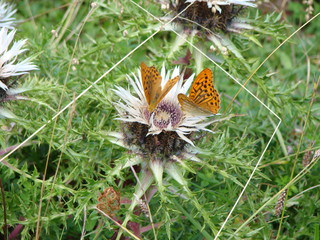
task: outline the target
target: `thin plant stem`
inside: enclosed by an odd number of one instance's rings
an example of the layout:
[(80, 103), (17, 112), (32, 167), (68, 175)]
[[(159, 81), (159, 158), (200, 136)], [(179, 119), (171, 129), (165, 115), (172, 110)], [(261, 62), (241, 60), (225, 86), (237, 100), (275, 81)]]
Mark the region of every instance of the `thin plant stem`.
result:
[(84, 206), (83, 215), (84, 213), (83, 223), (81, 236), (80, 240), (84, 240), (85, 235), (86, 231), (85, 230), (86, 226), (87, 216), (86, 206)]
[(3, 212), (3, 218), (4, 222), (2, 223), (4, 223), (2, 227), (4, 235), (4, 240), (7, 240), (8, 238), (8, 232), (7, 217), (6, 204), (4, 188), (3, 185), (1, 177), (0, 180), (0, 184), (2, 200)]

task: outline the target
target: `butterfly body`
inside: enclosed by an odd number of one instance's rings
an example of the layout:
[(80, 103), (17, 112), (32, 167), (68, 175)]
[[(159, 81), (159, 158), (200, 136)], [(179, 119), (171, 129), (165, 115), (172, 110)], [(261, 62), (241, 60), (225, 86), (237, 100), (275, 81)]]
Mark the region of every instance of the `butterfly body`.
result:
[(194, 81), (191, 87), (190, 91), (189, 96), (182, 94), (178, 94), (178, 99), (183, 111), (190, 115), (195, 116), (207, 116), (217, 114), (220, 107), (220, 98), (218, 93), (213, 84), (213, 75), (210, 69), (206, 68), (201, 72), (199, 74)]
[(159, 103), (179, 80), (179, 76), (176, 76), (175, 78), (168, 80), (164, 87), (162, 88), (161, 86), (162, 78), (160, 74), (154, 66), (150, 67), (149, 67), (142, 62), (140, 68), (141, 66), (141, 74), (144, 92), (148, 104), (148, 108), (149, 112), (153, 112)]

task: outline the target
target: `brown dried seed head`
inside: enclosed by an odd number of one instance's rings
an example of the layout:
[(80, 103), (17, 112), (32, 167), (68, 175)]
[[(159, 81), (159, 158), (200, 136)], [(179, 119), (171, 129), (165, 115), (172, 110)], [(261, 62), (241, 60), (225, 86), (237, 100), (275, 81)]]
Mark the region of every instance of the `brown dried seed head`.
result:
[(287, 189), (285, 189), (281, 194), (277, 202), (275, 209), (275, 216), (278, 216), (276, 217), (280, 216), (281, 213), (284, 206), (284, 202), (287, 194)]
[(111, 187), (105, 189), (103, 193), (98, 197), (98, 201), (97, 208), (104, 212), (106, 214), (110, 216), (114, 216), (115, 212), (119, 210), (120, 208), (120, 194), (117, 192)]
[(302, 162), (303, 166), (304, 167), (308, 166), (310, 163), (311, 157), (313, 153), (313, 151), (308, 151), (304, 153)]

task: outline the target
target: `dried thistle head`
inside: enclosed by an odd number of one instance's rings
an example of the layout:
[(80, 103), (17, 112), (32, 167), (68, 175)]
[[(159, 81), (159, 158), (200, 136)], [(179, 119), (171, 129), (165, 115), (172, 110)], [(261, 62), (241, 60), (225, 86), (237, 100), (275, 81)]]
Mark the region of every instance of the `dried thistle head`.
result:
[(310, 163), (311, 158), (313, 154), (313, 151), (310, 150), (304, 153), (302, 163), (303, 167), (305, 167), (309, 165)]
[(111, 187), (109, 187), (104, 190), (104, 192), (98, 197), (98, 201), (97, 208), (99, 209), (106, 214), (111, 217), (113, 217), (115, 216), (115, 212), (119, 210), (120, 208), (120, 193), (116, 191)]

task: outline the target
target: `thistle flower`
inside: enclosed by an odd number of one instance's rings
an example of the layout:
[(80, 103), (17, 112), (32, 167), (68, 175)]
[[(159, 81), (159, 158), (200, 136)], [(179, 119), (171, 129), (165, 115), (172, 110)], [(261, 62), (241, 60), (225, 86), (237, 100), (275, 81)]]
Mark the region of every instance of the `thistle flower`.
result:
[(179, 17), (177, 18), (176, 23), (180, 23), (185, 30), (197, 30), (202, 32), (206, 32), (210, 31), (214, 33), (218, 33), (221, 29), (224, 32), (230, 32), (233, 24), (238, 22), (236, 18), (243, 7), (248, 6), (255, 7), (254, 0), (179, 0), (174, 3), (167, 5), (176, 14), (181, 13)]
[[(25, 59), (17, 63), (18, 56), (28, 50), (22, 47), (26, 43), (26, 39), (17, 41), (12, 44), (11, 48), (9, 48), (13, 40), (16, 30), (12, 30), (8, 33), (8, 28), (1, 28), (0, 31), (0, 103), (5, 101), (12, 100), (19, 98), (18, 94), (26, 90), (21, 88), (15, 89), (13, 87), (17, 79), (17, 77), (27, 73), (32, 70), (36, 70), (38, 68), (30, 62), (30, 58)], [(8, 112), (1, 108), (0, 115), (4, 116), (5, 111), (8, 118)]]
[[(128, 89), (118, 86), (114, 91), (121, 100), (114, 104), (119, 115), (117, 119), (122, 121), (121, 132), (108, 132), (110, 141), (128, 149), (131, 157), (123, 164), (116, 165), (112, 175), (117, 175), (122, 169), (140, 164), (141, 168), (140, 174), (129, 212), (133, 211), (135, 206), (139, 204), (141, 198), (155, 180), (161, 197), (165, 201), (163, 182), (164, 173), (181, 185), (182, 189), (187, 193), (187, 197), (192, 200), (199, 211), (209, 224), (209, 215), (205, 213), (189, 189), (187, 181), (183, 176), (185, 170), (192, 171), (183, 160), (190, 160), (196, 162), (203, 162), (195, 156), (200, 150), (194, 147), (195, 134), (201, 130), (213, 132), (206, 128), (211, 123), (224, 120), (207, 118), (216, 114), (219, 108), (219, 95), (213, 86), (212, 73), (210, 69), (205, 69), (194, 79), (194, 73), (185, 80), (179, 68), (175, 67), (172, 71), (168, 71), (163, 64), (160, 74), (154, 67), (148, 67), (142, 63), (139, 73), (126, 76), (132, 88)], [(128, 214), (122, 225), (126, 225), (130, 218)], [(200, 90), (200, 94), (195, 93), (195, 89)], [(186, 95), (191, 85), (189, 96)]]
[[(122, 120), (121, 133), (112, 132), (108, 135), (112, 137), (111, 141), (128, 149), (133, 154), (132, 157), (122, 168), (142, 163), (151, 184), (153, 178), (154, 177), (161, 189), (162, 185), (162, 179), (163, 171), (167, 172), (170, 176), (182, 185), (186, 185), (182, 172), (174, 165), (178, 162), (183, 164), (183, 159), (189, 159), (193, 161), (200, 161), (195, 155), (196, 151), (193, 143), (194, 133), (202, 130), (212, 132), (205, 127), (217, 120), (208, 119), (207, 114), (203, 116), (194, 116), (183, 110), (178, 96), (185, 95), (194, 79), (194, 74), (184, 81), (183, 77), (180, 73), (179, 67), (175, 67), (173, 71), (166, 71), (164, 64), (160, 73), (156, 71), (154, 67), (148, 68), (154, 73), (153, 78), (146, 79), (156, 79), (160, 80), (159, 87), (168, 85), (169, 82), (176, 78), (176, 83), (170, 89), (151, 111), (148, 104), (149, 97), (145, 86), (150, 86), (145, 84), (144, 73), (139, 70), (137, 75), (127, 76), (129, 82), (133, 90), (133, 94), (129, 89), (118, 87), (113, 91), (121, 98), (115, 105), (119, 115), (118, 120)], [(153, 176), (147, 172), (152, 169)], [(142, 68), (147, 66), (141, 64)], [(137, 192), (136, 195), (142, 197)], [(156, 85), (158, 83), (151, 83)]]
[[(179, 68), (176, 66), (172, 72), (166, 70), (164, 64), (161, 71), (161, 86), (165, 86), (169, 80), (179, 76), (179, 80), (159, 103), (151, 113), (148, 109), (148, 104), (146, 94), (143, 87), (143, 81), (140, 69), (137, 75), (128, 76), (128, 80), (136, 94), (132, 94), (129, 90), (116, 86), (115, 93), (123, 100), (115, 104), (119, 115), (119, 120), (125, 122), (124, 127), (129, 131), (124, 131), (122, 144), (132, 146), (135, 145), (144, 152), (147, 147), (151, 152), (155, 151), (166, 155), (169, 148), (173, 151), (172, 146), (176, 146), (180, 151), (186, 143), (193, 145), (193, 143), (187, 136), (194, 132), (201, 130), (210, 131), (206, 128), (211, 122), (204, 116), (199, 116), (195, 117), (183, 111), (178, 100), (178, 94), (186, 94), (194, 79), (194, 74), (184, 81), (183, 76), (181, 76)], [(163, 141), (167, 143), (162, 145)], [(153, 143), (149, 146), (150, 141)]]
[(246, 30), (252, 30), (258, 32), (268, 33), (268, 29), (261, 30), (260, 28), (255, 26), (256, 23), (247, 19), (238, 17), (245, 7), (256, 7), (255, 0), (178, 0), (174, 1), (162, 0), (158, 0), (162, 7), (171, 10), (171, 14), (164, 16), (162, 20), (167, 21), (179, 14), (172, 24), (166, 26), (166, 30), (178, 32), (182, 37), (178, 36), (175, 45), (174, 43), (175, 49), (179, 49), (179, 46), (183, 45), (190, 36), (194, 36), (207, 38), (212, 45), (210, 47), (211, 50), (217, 51), (226, 56), (231, 53), (239, 59), (249, 71), (251, 69), (244, 59), (240, 51), (232, 41), (229, 36), (229, 33), (235, 33), (241, 35), (241, 37), (252, 41), (259, 45), (261, 45), (256, 38)]
[(9, 4), (4, 2), (5, 1), (0, 0), (0, 28), (3, 27), (4, 27), (8, 28), (13, 29), (14, 22), (15, 22), (13, 17), (12, 16), (16, 11), (16, 9), (13, 9), (13, 6)]

